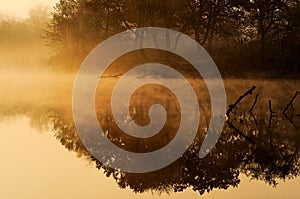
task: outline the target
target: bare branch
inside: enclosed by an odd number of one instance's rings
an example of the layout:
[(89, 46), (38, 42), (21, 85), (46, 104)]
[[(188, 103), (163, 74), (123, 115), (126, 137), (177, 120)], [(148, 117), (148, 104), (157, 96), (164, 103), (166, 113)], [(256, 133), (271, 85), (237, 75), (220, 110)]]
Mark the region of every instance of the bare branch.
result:
[[(290, 122), (295, 128), (300, 128), (298, 127), (294, 124), (293, 119), (295, 109), (294, 108), (293, 103), (298, 95), (300, 95), (300, 92), (298, 91), (296, 91), (296, 92), (292, 98), (289, 102), (284, 109), (282, 113), (283, 113), (283, 114)], [(289, 108), (291, 108), (291, 113), (289, 117), (286, 112)], [(295, 115), (298, 116), (300, 115)]]
[(276, 117), (274, 116), (276, 115), (273, 115), (277, 113), (272, 110), (272, 105), (271, 100), (268, 100), (268, 102), (270, 114), (268, 128), (272, 127), (271, 126), (272, 118)]
[(255, 100), (252, 106), (249, 111), (254, 120), (256, 125), (258, 125), (257, 119), (256, 118), (253, 112), (254, 108), (256, 105), (258, 100), (259, 94), (257, 94), (255, 98)]
[(231, 128), (237, 132), (240, 136), (244, 138), (252, 144), (254, 145), (255, 143), (251, 138), (247, 136), (239, 130), (236, 126), (231, 123), (232, 122), (227, 121), (228, 124), (230, 128)]
[(227, 117), (230, 118), (230, 114), (240, 101), (246, 97), (248, 95), (252, 95), (253, 92), (256, 88), (255, 84), (254, 86), (238, 98), (238, 100), (233, 104), (229, 105), (229, 108), (226, 113)]

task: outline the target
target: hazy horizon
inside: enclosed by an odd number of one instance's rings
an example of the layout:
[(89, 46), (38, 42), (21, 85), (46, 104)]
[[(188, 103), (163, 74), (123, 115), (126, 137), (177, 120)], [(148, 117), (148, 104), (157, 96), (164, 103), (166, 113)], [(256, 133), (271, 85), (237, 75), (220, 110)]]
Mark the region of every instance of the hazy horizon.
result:
[(14, 18), (23, 18), (23, 19), (27, 17), (29, 11), (34, 8), (38, 6), (49, 6), (49, 8), (51, 8), (55, 5), (58, 0), (12, 0), (10, 1), (0, 0), (0, 17), (2, 16), (6, 16)]

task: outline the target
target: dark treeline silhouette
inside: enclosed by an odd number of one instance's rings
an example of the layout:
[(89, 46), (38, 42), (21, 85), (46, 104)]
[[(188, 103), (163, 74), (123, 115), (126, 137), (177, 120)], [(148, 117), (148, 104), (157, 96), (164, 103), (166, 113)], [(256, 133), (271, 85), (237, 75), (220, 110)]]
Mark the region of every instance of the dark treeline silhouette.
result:
[(224, 75), (240, 75), (252, 72), (252, 74), (275, 77), (283, 74), (287, 77), (294, 75), (300, 71), (298, 55), (300, 40), (300, 0), (226, 0), (222, 1), (216, 0), (101, 0), (60, 0), (55, 6), (47, 32), (47, 42), (54, 52), (52, 63), (63, 68), (76, 70), (83, 59), (92, 48), (108, 37), (122, 31), (139, 27), (154, 26), (169, 28), (188, 34), (208, 50)]

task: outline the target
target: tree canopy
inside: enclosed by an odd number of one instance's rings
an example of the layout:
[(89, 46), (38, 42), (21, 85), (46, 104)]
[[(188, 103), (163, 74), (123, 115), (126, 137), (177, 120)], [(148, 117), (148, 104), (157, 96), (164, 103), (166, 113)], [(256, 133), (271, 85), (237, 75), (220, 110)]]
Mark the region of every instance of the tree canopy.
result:
[(187, 34), (204, 46), (212, 55), (223, 73), (230, 73), (229, 68), (232, 72), (236, 69), (245, 70), (253, 69), (292, 72), (299, 72), (299, 62), (295, 57), (299, 52), (299, 13), (300, 5), (299, 0), (227, 0), (223, 1), (215, 0), (122, 0), (118, 1), (112, 0), (61, 0), (55, 5), (48, 31), (47, 43), (51, 46), (55, 56), (54, 60), (59, 60), (60, 57), (69, 57), (74, 58), (73, 54), (78, 54), (78, 62), (74, 62), (76, 68), (89, 51), (98, 44), (110, 36), (125, 30), (150, 26), (170, 28)]

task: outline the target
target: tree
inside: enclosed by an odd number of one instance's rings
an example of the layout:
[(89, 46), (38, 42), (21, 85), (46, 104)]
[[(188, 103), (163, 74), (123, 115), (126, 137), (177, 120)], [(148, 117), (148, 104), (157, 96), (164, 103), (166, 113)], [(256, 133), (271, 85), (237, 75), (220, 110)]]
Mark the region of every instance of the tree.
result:
[(256, 39), (260, 42), (260, 47), (259, 45), (261, 55), (264, 56), (266, 47), (268, 41), (272, 40), (272, 39), (278, 31), (284, 22), (282, 19), (282, 11), (286, 9), (288, 5), (286, 0), (251, 0), (249, 1), (242, 1), (242, 6), (245, 11), (245, 15), (248, 19), (248, 26), (249, 28), (253, 27), (256, 34)]
[(49, 23), (50, 19), (50, 11), (49, 7), (45, 6), (37, 6), (29, 10), (29, 15), (27, 21), (34, 27), (35, 31), (39, 33), (39, 34), (43, 34), (46, 28), (47, 28), (47, 24)]
[(189, 0), (184, 2), (184, 6), (178, 18), (180, 23), (184, 25), (186, 30), (191, 34), (193, 34), (196, 41), (203, 45), (207, 43), (207, 41), (217, 34), (218, 29), (221, 25), (222, 21), (228, 17), (226, 13), (226, 9), (228, 9), (228, 1), (210, 0)]
[(81, 0), (60, 0), (56, 5), (52, 14), (52, 18), (48, 27), (46, 40), (48, 45), (52, 49), (53, 55), (52, 60), (65, 62), (66, 60), (74, 66), (74, 70), (77, 66), (90, 50), (103, 40), (112, 35), (122, 31), (124, 28), (122, 25), (118, 10), (120, 5), (120, 1), (102, 0), (93, 0), (89, 1)]
[[(292, 10), (299, 5), (299, 0), (178, 0), (88, 0), (61, 0), (56, 5), (50, 23), (46, 39), (49, 46), (51, 46), (54, 56), (54, 60), (61, 60), (65, 61), (67, 56), (72, 61), (75, 57), (79, 59), (74, 66), (76, 68), (89, 51), (103, 40), (113, 35), (126, 30), (133, 30), (137, 28), (151, 26), (173, 29), (184, 33), (192, 37), (203, 46), (211, 53), (220, 60), (220, 67), (227, 68), (231, 68), (243, 66), (245, 70), (257, 68), (259, 71), (265, 68), (275, 70), (285, 68), (283, 61), (278, 61), (278, 57), (282, 57), (282, 52), (286, 52), (286, 56), (297, 53), (297, 47), (293, 47), (293, 54), (284, 43), (284, 41), (290, 41), (298, 26)], [(76, 54), (81, 56), (73, 56)], [(243, 57), (242, 61), (239, 57)], [(248, 60), (252, 60), (251, 64)]]

